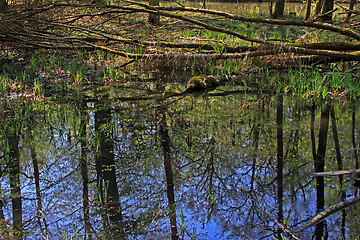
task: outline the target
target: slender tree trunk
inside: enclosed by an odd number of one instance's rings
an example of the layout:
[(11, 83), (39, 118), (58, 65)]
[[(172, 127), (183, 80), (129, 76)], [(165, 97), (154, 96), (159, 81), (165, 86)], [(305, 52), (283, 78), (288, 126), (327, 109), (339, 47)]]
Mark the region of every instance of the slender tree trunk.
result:
[(160, 108), (157, 113), (157, 119), (159, 126), (159, 134), (164, 157), (164, 164), (166, 176), (167, 192), (168, 201), (169, 207), (169, 213), (171, 232), (171, 240), (179, 240), (177, 228), (176, 213), (176, 206), (174, 190), (174, 184), (172, 166), (170, 146), (170, 138), (168, 132), (168, 128), (166, 118), (166, 108)]
[(13, 227), (14, 235), (14, 239), (22, 239), (22, 203), (20, 187), (20, 166), (19, 141), (19, 136), (15, 133), (10, 134), (12, 135), (7, 135), (7, 140), (9, 151), (8, 155), (9, 157), (9, 168), (10, 184), (12, 200)]
[(352, 110), (352, 139), (353, 153), (355, 161), (355, 169), (359, 169), (358, 151), (357, 148), (356, 139), (355, 141), (356, 135), (355, 129), (356, 123), (356, 116), (355, 111), (356, 113), (356, 109), (355, 105), (353, 105)]
[(315, 108), (316, 110), (315, 104), (312, 104), (310, 111), (311, 111), (311, 116), (310, 129), (311, 141), (312, 151), (313, 159), (316, 159), (316, 151), (315, 134)]
[(0, 0), (0, 11), (5, 9), (7, 6), (7, 0)]
[[(107, 216), (110, 221), (110, 231), (114, 238), (120, 238), (123, 232), (122, 221), (122, 213), (116, 179), (116, 169), (114, 157), (114, 143), (112, 134), (111, 113), (111, 109), (100, 104), (97, 105), (98, 109), (95, 114), (95, 132), (97, 133), (98, 149), (96, 156), (96, 164), (98, 176), (99, 188), (102, 203), (107, 213)], [(107, 194), (102, 194), (106, 191)]]
[(278, 19), (276, 18), (281, 18), (283, 16), (284, 12), (284, 10), (285, 0), (276, 0), (275, 4), (275, 8), (273, 16), (273, 18)]
[[(323, 172), (325, 163), (325, 156), (327, 143), (327, 139), (329, 122), (329, 107), (327, 106), (321, 112), (320, 126), (317, 152), (314, 160), (315, 172)], [(318, 213), (324, 210), (325, 202), (324, 181), (324, 177), (323, 176), (319, 177), (316, 177), (316, 181), (317, 203), (317, 211)], [(315, 239), (318, 240), (323, 239), (326, 224), (324, 220), (316, 225), (315, 234)]]
[[(5, 239), (10, 239), (7, 227), (5, 218), (4, 213), (3, 207), (4, 203), (1, 197), (0, 199), (0, 220), (1, 236)], [(0, 172), (2, 172), (2, 168), (0, 163)], [(0, 191), (2, 191), (1, 185), (1, 181), (0, 184)]]
[[(333, 106), (332, 105), (330, 111), (331, 117), (331, 122), (333, 135), (335, 147), (337, 162), (338, 166), (338, 170), (342, 170), (343, 169), (342, 164), (341, 152), (337, 128), (336, 120), (335, 111)], [(346, 197), (346, 193), (343, 187), (344, 183), (343, 179), (343, 175), (339, 175), (339, 181), (341, 200), (345, 202)], [(345, 238), (345, 225), (346, 213), (343, 209), (341, 212), (342, 217), (341, 226), (341, 232), (344, 240)]]
[(321, 21), (326, 22), (332, 22), (332, 13), (327, 14), (325, 14), (333, 10), (334, 6), (334, 0), (324, 0), (323, 9), (322, 7), (322, 12), (320, 12), (324, 15), (321, 17)]
[(270, 0), (269, 3), (269, 10), (270, 16), (273, 16), (273, 10), (274, 0)]
[(306, 21), (310, 19), (311, 11), (311, 2), (312, 2), (311, 0), (307, 0), (306, 3), (306, 10), (304, 18), (305, 22)]
[(11, 107), (9, 102), (3, 101), (3, 106), (1, 106), (6, 114), (0, 118), (1, 125), (5, 131), (4, 135), (5, 139), (6, 149), (7, 170), (9, 174), (10, 191), (11, 195), (13, 223), (13, 239), (22, 239), (22, 230), (23, 226), (22, 211), (22, 201), (20, 185), (20, 165), (19, 136), (19, 129), (21, 129), (21, 119), (16, 119), (13, 112), (14, 111)]
[(86, 103), (81, 103), (80, 108), (81, 127), (80, 132), (81, 155), (80, 160), (81, 178), (82, 176), (83, 194), (82, 198), (83, 204), (84, 220), (85, 230), (85, 237), (89, 239), (91, 239), (91, 229), (89, 213), (89, 192), (88, 185), (89, 181), (88, 178), (87, 151), (86, 136), (87, 138), (87, 116), (85, 111)]
[(7, 166), (9, 177), (12, 207), (13, 225), (13, 239), (22, 239), (22, 230), (23, 226), (22, 217), (22, 201), (20, 185), (20, 165), (19, 136), (19, 131), (21, 123), (21, 119), (15, 119), (14, 109), (11, 108), (8, 102), (4, 101), (4, 105), (2, 107), (9, 113), (5, 118), (5, 122), (2, 126), (6, 125), (5, 136), (5, 140), (7, 147), (6, 155), (8, 166)]
[[(277, 191), (278, 213), (278, 220), (279, 222), (283, 222), (283, 172), (284, 163), (283, 142), (283, 97), (284, 96), (280, 95), (277, 98), (277, 116), (276, 120), (277, 130)], [(278, 238), (281, 239), (281, 231), (280, 230)]]
[[(37, 156), (34, 144), (34, 138), (31, 123), (30, 121), (29, 127), (29, 131), (30, 137), (29, 135), (30, 143), (30, 149), (33, 166), (34, 172), (35, 185), (37, 202), (37, 207), (38, 223), (41, 229), (44, 236), (46, 236), (48, 230), (48, 226), (46, 220), (42, 215), (43, 208), (42, 205), (42, 199), (40, 185), (40, 173), (37, 158)], [(44, 228), (43, 226), (44, 223)]]
[[(259, 138), (260, 132), (259, 128), (260, 114), (260, 109), (259, 104), (261, 103), (257, 103), (256, 105), (255, 103), (254, 114), (253, 134), (253, 138), (252, 147), (254, 150), (255, 151), (257, 151), (259, 146)], [(257, 162), (256, 152), (253, 157), (252, 164), (251, 179), (250, 190), (253, 191), (255, 190), (254, 181), (255, 183), (256, 173), (256, 160)], [(261, 97), (257, 97), (258, 100)]]
[[(160, 25), (160, 16), (155, 14), (149, 14), (148, 21), (151, 24), (156, 25)], [(150, 0), (149, 3), (150, 6), (159, 6), (159, 0)]]
[(325, 0), (317, 0), (315, 4), (314, 13), (315, 16), (318, 16), (320, 13), (323, 6)]
[[(341, 154), (340, 145), (337, 128), (336, 120), (335, 111), (333, 106), (332, 105), (330, 110), (331, 112), (331, 122), (333, 135), (335, 146), (337, 162), (338, 166), (338, 171), (343, 170), (342, 159)], [(339, 175), (339, 181), (341, 200), (345, 202), (346, 196), (346, 192), (343, 186), (344, 185), (343, 176), (343, 175)], [(341, 226), (341, 232), (344, 240), (345, 238), (346, 240), (345, 233), (345, 229), (346, 211), (342, 209), (341, 213), (342, 217)]]
[(349, 22), (351, 18), (352, 12), (350, 12), (354, 10), (355, 3), (356, 5), (356, 0), (350, 0), (349, 10), (350, 10), (347, 15), (346, 20), (346, 22)]
[[(338, 167), (338, 171), (343, 170), (342, 164), (342, 160), (341, 155), (340, 145), (337, 128), (336, 123), (335, 111), (333, 106), (331, 106), (330, 110), (332, 130), (334, 140), (336, 156)], [(339, 175), (339, 180), (342, 184), (343, 176), (343, 175)], [(342, 190), (342, 185), (341, 188)]]
[[(356, 116), (355, 111), (356, 113), (356, 108), (355, 103), (352, 107), (352, 129), (351, 127), (352, 135), (352, 145), (353, 149), (354, 161), (355, 169), (359, 169), (358, 151), (357, 149), (356, 136)], [(358, 186), (360, 181), (357, 179), (360, 179), (360, 174), (356, 174), (357, 181), (356, 179), (353, 185)]]
[(206, 0), (203, 0), (202, 4), (202, 8), (205, 9), (206, 9)]

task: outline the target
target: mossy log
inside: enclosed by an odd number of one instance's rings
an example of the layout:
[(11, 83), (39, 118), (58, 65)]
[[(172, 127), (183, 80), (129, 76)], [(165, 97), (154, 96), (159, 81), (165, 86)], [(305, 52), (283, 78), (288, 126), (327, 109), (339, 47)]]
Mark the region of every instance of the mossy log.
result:
[(351, 41), (346, 42), (342, 42), (338, 41), (340, 42), (329, 42), (309, 43), (300, 43), (302, 42), (294, 43), (290, 43), (286, 45), (288, 46), (295, 47), (299, 47), (307, 49), (327, 50), (336, 51), (359, 51), (360, 49), (360, 41), (355, 41), (349, 42)]
[(174, 93), (163, 97), (166, 98), (188, 94), (193, 94), (198, 95), (208, 91), (212, 90), (221, 85), (225, 83), (230, 80), (227, 78), (222, 78), (216, 77), (212, 75), (202, 75), (198, 76), (195, 76), (189, 79), (188, 84), (187, 82), (186, 90), (183, 91), (178, 93)]
[(201, 75), (199, 76), (195, 76), (189, 79), (188, 83), (187, 84), (187, 88), (185, 91), (191, 92), (196, 91), (205, 91), (211, 89), (213, 89), (220, 85), (220, 81), (221, 82), (219, 78), (212, 75)]

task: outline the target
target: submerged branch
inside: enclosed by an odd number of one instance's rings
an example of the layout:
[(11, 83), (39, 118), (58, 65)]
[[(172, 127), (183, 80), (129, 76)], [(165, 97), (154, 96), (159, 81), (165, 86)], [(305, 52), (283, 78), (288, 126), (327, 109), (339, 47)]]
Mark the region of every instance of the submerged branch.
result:
[(292, 231), (299, 232), (317, 224), (318, 223), (322, 221), (326, 218), (332, 214), (341, 210), (352, 205), (357, 202), (360, 201), (360, 197), (355, 197), (355, 198), (345, 201), (341, 202), (331, 206), (318, 214), (316, 216), (303, 226), (297, 229), (295, 229)]
[(349, 175), (353, 174), (360, 173), (360, 169), (355, 169), (357, 170), (345, 170), (333, 171), (323, 172), (319, 172), (311, 174), (312, 177), (327, 176), (325, 177), (332, 176)]

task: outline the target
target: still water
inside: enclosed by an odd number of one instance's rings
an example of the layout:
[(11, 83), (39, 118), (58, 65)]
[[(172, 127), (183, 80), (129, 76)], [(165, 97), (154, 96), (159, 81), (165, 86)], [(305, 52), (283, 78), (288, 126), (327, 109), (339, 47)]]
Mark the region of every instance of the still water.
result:
[(54, 101), (31, 102), (23, 99), (3, 100), (1, 104), (1, 184), (0, 213), (2, 237), (13, 239), (143, 239), (278, 239), (290, 236), (281, 230), (285, 228), (301, 239), (321, 238), (336, 239), (355, 239), (360, 235), (359, 219), (360, 207), (357, 203), (332, 214), (320, 223), (302, 229), (317, 213), (335, 204), (356, 198), (359, 189), (353, 186), (355, 175), (313, 177), (315, 170), (319, 172), (355, 169), (358, 160), (357, 153), (360, 126), (359, 111), (356, 105), (341, 100), (314, 107), (303, 103), (297, 103), (294, 97), (272, 96), (260, 94), (232, 94), (209, 95), (198, 98), (190, 96), (171, 98), (161, 101), (157, 99), (139, 100), (134, 99), (105, 101), (101, 99), (82, 99), (70, 102)]

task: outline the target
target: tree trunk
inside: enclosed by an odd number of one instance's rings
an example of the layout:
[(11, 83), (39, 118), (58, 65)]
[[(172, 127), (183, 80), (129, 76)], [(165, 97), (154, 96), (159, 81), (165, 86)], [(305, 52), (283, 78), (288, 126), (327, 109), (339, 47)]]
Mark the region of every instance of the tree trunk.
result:
[[(277, 97), (277, 115), (276, 119), (277, 131), (277, 194), (278, 212), (278, 216), (277, 220), (280, 222), (283, 222), (283, 208), (284, 188), (283, 180), (284, 158), (284, 152), (283, 121), (283, 97), (280, 93)], [(281, 239), (282, 231), (278, 231), (278, 238)]]
[(314, 13), (315, 16), (319, 15), (321, 11), (322, 7), (324, 3), (324, 0), (317, 0), (315, 4)]
[(274, 14), (273, 13), (273, 18), (279, 18), (283, 16), (284, 12), (284, 8), (285, 0), (276, 0)]
[(109, 233), (108, 239), (111, 234), (114, 239), (119, 239), (123, 234), (122, 219), (122, 209), (120, 203), (120, 198), (116, 178), (116, 169), (114, 151), (114, 142), (112, 138), (112, 124), (111, 109), (101, 104), (97, 104), (98, 109), (95, 113), (95, 131), (97, 135), (97, 152), (95, 157), (96, 161), (96, 166), (99, 195), (102, 206), (106, 212), (103, 216), (103, 222)]
[[(314, 161), (315, 172), (323, 172), (325, 164), (325, 157), (327, 142), (327, 138), (329, 122), (329, 116), (330, 110), (327, 105), (324, 110), (321, 111), (320, 125), (319, 134), (318, 147)], [(316, 177), (316, 191), (317, 201), (316, 199), (317, 207), (317, 212), (320, 212), (324, 210), (325, 202), (324, 179), (324, 177)], [(315, 234), (315, 239), (318, 240), (323, 239), (324, 233), (326, 229), (326, 222), (322, 221), (316, 225)]]
[[(156, 25), (160, 25), (160, 19), (159, 15), (153, 14), (149, 14), (148, 22), (151, 24)], [(150, 0), (149, 3), (150, 6), (159, 6), (159, 0)]]
[(83, 190), (82, 198), (83, 208), (84, 219), (85, 231), (85, 238), (87, 238), (91, 239), (91, 230), (89, 210), (89, 205), (90, 207), (89, 200), (89, 182), (88, 171), (87, 160), (88, 156), (87, 151), (87, 121), (88, 121), (85, 109), (86, 107), (86, 103), (82, 102), (79, 107), (80, 109), (80, 115), (81, 123), (80, 136), (81, 152), (80, 150), (81, 155), (80, 160), (80, 165)]
[(349, 10), (350, 10), (347, 15), (346, 20), (346, 22), (349, 22), (351, 17), (352, 12), (354, 9), (355, 3), (356, 5), (356, 0), (350, 0)]
[(21, 191), (20, 186), (20, 161), (19, 142), (19, 138), (18, 134), (13, 130), (11, 135), (7, 135), (6, 142), (8, 143), (9, 153), (8, 151), (9, 170), (10, 184), (12, 203), (13, 223), (14, 239), (22, 239), (22, 230), (23, 224), (22, 220), (23, 220)]
[(168, 201), (169, 213), (171, 233), (171, 240), (179, 240), (178, 234), (176, 216), (176, 206), (175, 197), (173, 172), (172, 167), (171, 150), (170, 143), (171, 141), (169, 136), (167, 123), (166, 118), (166, 107), (161, 107), (156, 113), (157, 119), (160, 139), (164, 157), (164, 163), (166, 178), (166, 186), (167, 186), (166, 190)]
[(355, 169), (359, 169), (358, 153), (356, 141), (356, 128), (355, 130), (356, 122), (356, 117), (355, 112), (356, 114), (356, 108), (354, 104), (352, 107), (352, 121), (351, 125), (352, 139), (353, 152), (355, 163)]
[(6, 8), (7, 4), (7, 0), (0, 0), (0, 11)]
[[(322, 12), (321, 12), (322, 14), (321, 21), (326, 22), (332, 22), (332, 13), (328, 13), (329, 12), (333, 10), (334, 4), (334, 0), (324, 0), (324, 3), (322, 8)], [(326, 14), (327, 12), (328, 14)]]
[(48, 226), (46, 220), (46, 218), (42, 218), (42, 213), (43, 209), (41, 192), (40, 181), (40, 173), (39, 168), (38, 159), (34, 143), (35, 143), (33, 130), (32, 127), (33, 121), (32, 119), (29, 125), (28, 124), (29, 132), (29, 140), (30, 138), (29, 145), (30, 151), (33, 165), (34, 179), (35, 183), (35, 187), (37, 204), (37, 210), (38, 224), (40, 228), (42, 233), (45, 236), (47, 234)]
[(306, 11), (304, 19), (306, 21), (310, 19), (311, 5), (311, 0), (307, 0), (306, 3)]
[(204, 9), (206, 9), (206, 0), (203, 0), (202, 7)]

